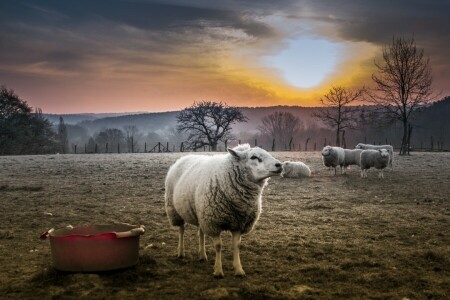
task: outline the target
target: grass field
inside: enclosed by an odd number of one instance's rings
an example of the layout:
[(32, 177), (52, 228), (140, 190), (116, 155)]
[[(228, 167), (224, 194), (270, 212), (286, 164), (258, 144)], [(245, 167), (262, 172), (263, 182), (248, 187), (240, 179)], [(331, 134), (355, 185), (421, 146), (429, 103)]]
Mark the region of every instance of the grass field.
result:
[[(208, 262), (198, 262), (196, 228), (188, 226), (186, 232), (187, 259), (175, 259), (177, 243), (177, 230), (170, 227), (164, 209), (164, 179), (169, 166), (182, 154), (137, 154), (24, 156), (0, 157), (0, 299), (193, 299), (197, 298), (220, 299), (336, 299), (450, 299), (450, 153), (415, 153), (409, 157), (396, 157), (395, 171), (385, 171), (385, 179), (379, 179), (373, 170), (367, 179), (360, 179), (358, 169), (352, 168), (347, 175), (331, 176), (321, 163), (320, 153), (274, 152), (274, 156), (281, 160), (300, 160), (311, 166), (313, 174), (308, 180), (272, 178), (264, 193), (262, 215), (253, 232), (242, 238), (241, 261), (247, 276), (239, 279), (233, 276), (230, 235), (223, 233), (224, 248), (223, 259), (225, 278), (221, 280), (212, 278), (214, 255), (211, 239), (207, 240)], [(140, 263), (135, 267), (119, 271), (94, 274), (78, 274), (58, 272), (52, 268), (49, 242), (39, 240), (40, 233), (49, 229), (73, 225), (108, 223), (116, 221), (145, 225), (147, 230), (140, 243)]]

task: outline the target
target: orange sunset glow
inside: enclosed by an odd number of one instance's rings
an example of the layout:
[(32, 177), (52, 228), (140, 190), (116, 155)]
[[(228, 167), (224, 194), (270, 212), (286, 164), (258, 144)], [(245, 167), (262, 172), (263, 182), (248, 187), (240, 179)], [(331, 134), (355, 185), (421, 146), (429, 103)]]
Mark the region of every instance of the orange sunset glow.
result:
[[(334, 85), (352, 87), (370, 86), (375, 60), (380, 57), (382, 46), (389, 43), (394, 35), (415, 35), (418, 44), (431, 59), (437, 90), (449, 92), (450, 64), (445, 58), (446, 41), (430, 34), (449, 23), (444, 14), (446, 3), (437, 3), (433, 6), (417, 1), (398, 14), (399, 3), (388, 3), (389, 10), (373, 2), (366, 5), (346, 3), (339, 6), (333, 2), (319, 1), (242, 2), (238, 5), (231, 2), (181, 1), (47, 1), (3, 2), (0, 6), (1, 25), (0, 62), (0, 84), (13, 89), (33, 106), (50, 113), (168, 111), (181, 109), (199, 100), (224, 101), (231, 105), (246, 106), (296, 105), (305, 106), (317, 106), (322, 95)], [(415, 16), (422, 12), (422, 24), (416, 24)]]

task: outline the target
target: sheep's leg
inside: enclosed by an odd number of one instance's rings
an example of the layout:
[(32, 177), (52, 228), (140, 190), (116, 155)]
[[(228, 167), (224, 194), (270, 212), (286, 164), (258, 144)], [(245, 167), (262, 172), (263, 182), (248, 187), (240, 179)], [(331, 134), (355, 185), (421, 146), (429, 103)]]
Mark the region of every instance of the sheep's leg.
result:
[(207, 259), (207, 257), (205, 249), (205, 235), (203, 231), (199, 228), (198, 232), (199, 238), (199, 260), (202, 261), (204, 260), (205, 262)]
[(245, 276), (245, 273), (242, 267), (240, 260), (240, 254), (239, 250), (241, 239), (241, 233), (237, 232), (232, 232), (232, 236), (233, 254), (233, 265), (235, 272), (235, 276), (241, 276), (241, 277)]
[(181, 225), (180, 227), (179, 225), (179, 237), (178, 252), (177, 256), (178, 258), (182, 258), (185, 257), (184, 244), (184, 237), (185, 225)]
[(379, 178), (384, 178), (383, 169), (381, 169), (379, 173)]
[(364, 169), (361, 169), (361, 178), (364, 178)]
[(223, 270), (222, 268), (221, 253), (222, 243), (220, 235), (216, 237), (213, 237), (213, 243), (216, 253), (214, 269), (214, 277), (219, 278), (223, 278), (224, 276)]
[(336, 176), (337, 172), (337, 167), (334, 167), (334, 176)]

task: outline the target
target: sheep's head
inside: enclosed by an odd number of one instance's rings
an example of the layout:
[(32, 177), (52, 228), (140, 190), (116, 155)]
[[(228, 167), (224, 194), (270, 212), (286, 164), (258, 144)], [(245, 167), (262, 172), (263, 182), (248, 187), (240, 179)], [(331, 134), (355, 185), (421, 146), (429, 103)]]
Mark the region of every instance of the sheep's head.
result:
[(265, 179), (269, 177), (279, 175), (282, 171), (282, 165), (280, 161), (276, 159), (266, 151), (258, 147), (251, 148), (248, 144), (243, 144), (245, 145), (240, 145), (232, 149), (228, 148), (228, 151), (232, 156), (235, 162), (239, 163), (242, 168), (246, 170), (249, 177), (248, 179), (254, 182), (260, 182)]
[(327, 156), (331, 154), (332, 152), (332, 147), (330, 146), (325, 146), (322, 151), (322, 156)]
[(360, 143), (358, 143), (355, 147), (355, 149), (364, 149), (364, 144)]
[(290, 168), (291, 163), (290, 161), (286, 161), (282, 163), (282, 171), (281, 175), (282, 177), (289, 174), (290, 172), (291, 174), (291, 166)]
[(380, 149), (378, 150), (380, 153), (381, 157), (385, 158), (389, 158), (389, 154), (388, 150), (384, 149)]

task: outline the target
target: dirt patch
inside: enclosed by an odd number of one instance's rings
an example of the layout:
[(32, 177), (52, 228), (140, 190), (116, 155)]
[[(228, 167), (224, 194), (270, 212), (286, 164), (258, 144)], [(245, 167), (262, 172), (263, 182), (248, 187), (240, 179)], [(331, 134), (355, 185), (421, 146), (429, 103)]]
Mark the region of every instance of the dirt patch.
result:
[[(396, 159), (395, 171), (385, 171), (385, 180), (377, 178), (376, 171), (369, 172), (369, 178), (360, 179), (358, 169), (352, 168), (347, 175), (331, 176), (321, 164), (320, 153), (278, 152), (273, 155), (282, 160), (302, 160), (312, 168), (312, 177), (308, 179), (272, 178), (264, 194), (262, 215), (253, 232), (242, 238), (241, 260), (248, 277), (240, 279), (233, 276), (230, 234), (223, 234), (224, 248), (223, 259), (225, 278), (218, 281), (212, 277), (214, 255), (211, 240), (207, 240), (208, 262), (197, 262), (197, 236), (194, 226), (188, 227), (186, 233), (187, 259), (176, 259), (177, 230), (170, 227), (164, 209), (164, 178), (169, 167), (181, 154), (76, 155), (0, 157), (0, 208), (2, 219), (0, 226), (0, 299), (126, 299), (178, 299), (182, 298), (235, 299), (351, 299), (403, 299), (450, 299), (450, 153), (420, 153)], [(52, 268), (49, 242), (39, 240), (40, 233), (53, 228), (115, 221), (146, 225), (147, 233), (141, 237), (139, 265), (125, 270), (94, 274), (79, 274), (59, 272)]]

